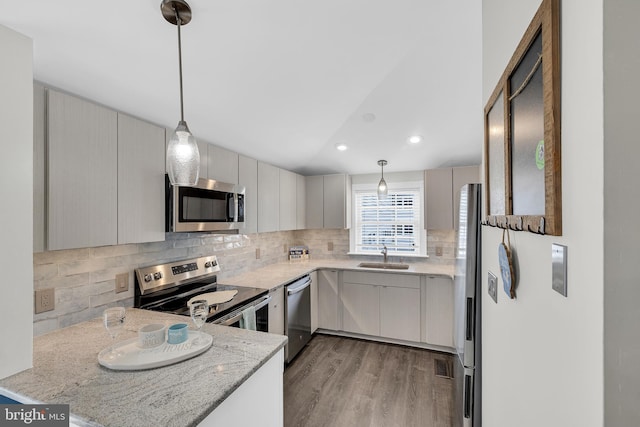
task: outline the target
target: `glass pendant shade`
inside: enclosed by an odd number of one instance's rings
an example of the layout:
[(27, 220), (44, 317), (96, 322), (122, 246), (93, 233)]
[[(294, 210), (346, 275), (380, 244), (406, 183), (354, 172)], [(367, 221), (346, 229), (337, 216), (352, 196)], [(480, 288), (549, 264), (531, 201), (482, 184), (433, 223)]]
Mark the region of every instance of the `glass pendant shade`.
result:
[(388, 194), (388, 188), (385, 180), (382, 178), (379, 183), (378, 185), (377, 192), (378, 199), (382, 200), (386, 198)]
[(194, 186), (197, 182), (199, 177), (200, 157), (196, 140), (189, 130), (185, 121), (179, 121), (178, 125), (171, 137), (167, 149), (167, 155), (168, 173), (171, 185), (190, 186)]

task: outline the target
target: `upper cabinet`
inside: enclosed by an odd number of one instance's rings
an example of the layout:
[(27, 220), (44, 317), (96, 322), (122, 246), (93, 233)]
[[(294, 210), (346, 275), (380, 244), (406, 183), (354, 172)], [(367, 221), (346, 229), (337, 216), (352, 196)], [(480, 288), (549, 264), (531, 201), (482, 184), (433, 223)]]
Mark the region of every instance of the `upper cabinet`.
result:
[(297, 209), (297, 193), (296, 184), (297, 186), (296, 174), (287, 170), (279, 169), (279, 230), (283, 231), (296, 229)]
[(296, 174), (296, 229), (300, 230), (302, 229), (306, 229), (306, 184), (305, 177), (301, 175)]
[(239, 180), (239, 155), (234, 152), (208, 143), (208, 173), (207, 178), (233, 184), (238, 184)]
[[(34, 91), (34, 201), (39, 213), (34, 215), (34, 251), (66, 249), (164, 240), (164, 212), (165, 129), (67, 94), (35, 84)], [(49, 204), (44, 210), (44, 200)]]
[(266, 163), (258, 162), (258, 232), (271, 232), (279, 230), (279, 207), (280, 205), (279, 192), (280, 181), (279, 176), (279, 168)]
[(350, 228), (351, 206), (351, 181), (350, 176), (343, 174), (306, 177), (306, 228), (310, 229), (319, 228)]
[(64, 249), (108, 245), (115, 245), (117, 241), (117, 164), (118, 160), (117, 151), (117, 112), (78, 98), (49, 89), (47, 106), (48, 118), (48, 249)]
[(245, 187), (245, 218), (244, 227), (240, 231), (245, 234), (257, 233), (258, 229), (258, 171), (257, 160), (240, 155), (238, 159), (238, 184)]
[(165, 156), (164, 151), (165, 129), (124, 114), (118, 113), (118, 120), (118, 223), (118, 244), (160, 241), (164, 241), (165, 216), (164, 195), (165, 191), (164, 174)]
[(466, 184), (480, 182), (479, 177), (479, 166), (470, 166), (466, 167), (461, 167), (434, 169), (425, 171), (425, 195), (426, 229), (453, 229), (457, 223), (457, 219), (459, 207), (458, 195), (461, 187)]

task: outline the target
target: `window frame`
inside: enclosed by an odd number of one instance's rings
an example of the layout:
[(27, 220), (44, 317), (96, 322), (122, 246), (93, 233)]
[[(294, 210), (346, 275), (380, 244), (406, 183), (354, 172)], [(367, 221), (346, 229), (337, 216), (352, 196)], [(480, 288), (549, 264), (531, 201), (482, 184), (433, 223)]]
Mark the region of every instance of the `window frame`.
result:
[[(416, 199), (414, 209), (418, 219), (415, 223), (417, 228), (415, 232), (416, 238), (418, 245), (418, 251), (411, 253), (389, 251), (388, 255), (397, 257), (410, 258), (427, 257), (427, 241), (424, 220), (424, 181), (409, 181), (407, 182), (387, 182), (389, 194), (405, 191), (416, 192)], [(351, 198), (353, 205), (351, 211), (350, 248), (349, 255), (382, 256), (381, 251), (364, 252), (359, 250), (357, 245), (359, 225), (357, 199), (357, 193), (371, 193), (376, 194), (377, 187), (377, 183), (356, 184), (352, 185)]]

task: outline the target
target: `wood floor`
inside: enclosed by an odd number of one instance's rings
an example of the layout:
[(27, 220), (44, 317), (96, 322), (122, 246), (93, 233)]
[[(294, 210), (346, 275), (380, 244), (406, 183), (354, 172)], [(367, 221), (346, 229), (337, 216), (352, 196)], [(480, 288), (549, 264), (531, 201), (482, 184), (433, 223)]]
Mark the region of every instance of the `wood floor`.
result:
[(284, 427), (303, 426), (333, 426), (337, 427), (368, 426), (390, 426), (451, 427), (453, 411), (453, 380), (435, 375), (435, 360), (439, 359), (451, 363), (451, 355), (419, 349), (333, 336), (316, 334), (309, 344), (287, 368), (284, 375)]

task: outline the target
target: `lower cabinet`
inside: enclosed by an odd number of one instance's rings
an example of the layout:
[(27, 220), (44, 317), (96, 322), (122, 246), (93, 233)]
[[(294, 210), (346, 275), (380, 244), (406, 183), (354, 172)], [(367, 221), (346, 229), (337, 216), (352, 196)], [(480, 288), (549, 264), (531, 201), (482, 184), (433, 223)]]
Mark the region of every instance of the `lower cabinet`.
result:
[(330, 330), (339, 330), (339, 311), (338, 274), (338, 270), (318, 270), (318, 328)]
[(430, 344), (449, 347), (453, 347), (454, 313), (454, 290), (452, 281), (449, 277), (428, 276), (426, 283), (426, 305), (425, 309), (426, 319), (425, 325), (426, 329), (426, 342)]
[(420, 307), (420, 289), (410, 288), (384, 286), (380, 290), (380, 335), (384, 337), (419, 342), (421, 337), (420, 316), (421, 312)]
[(376, 336), (380, 335), (380, 290), (378, 286), (373, 286), (366, 284), (360, 284), (343, 282), (342, 291), (343, 319), (343, 331)]
[(285, 308), (284, 295), (285, 287), (279, 287), (278, 289), (273, 289), (269, 292), (271, 299), (269, 303), (268, 312), (269, 317), (268, 320), (268, 325), (269, 333), (284, 335), (285, 323)]
[(311, 333), (313, 334), (318, 328), (318, 272), (314, 271), (310, 273), (311, 281), (310, 309), (311, 315)]

